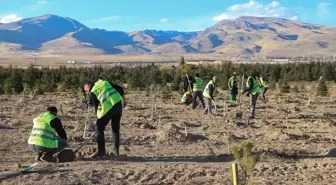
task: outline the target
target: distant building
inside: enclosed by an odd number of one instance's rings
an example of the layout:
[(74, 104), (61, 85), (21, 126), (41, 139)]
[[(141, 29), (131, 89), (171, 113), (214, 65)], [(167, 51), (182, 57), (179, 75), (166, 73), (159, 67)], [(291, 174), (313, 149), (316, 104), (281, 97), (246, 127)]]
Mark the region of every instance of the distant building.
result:
[(89, 61), (67, 61), (68, 64), (91, 64), (91, 62)]
[(289, 61), (289, 59), (273, 59), (270, 61), (281, 63), (288, 63)]

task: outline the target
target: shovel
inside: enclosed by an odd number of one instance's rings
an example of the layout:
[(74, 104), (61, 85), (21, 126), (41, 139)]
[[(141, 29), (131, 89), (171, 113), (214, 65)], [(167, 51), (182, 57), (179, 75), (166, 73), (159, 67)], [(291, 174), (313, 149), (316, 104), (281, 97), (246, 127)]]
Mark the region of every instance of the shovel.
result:
[(61, 152), (57, 154), (57, 162), (68, 162), (75, 161), (76, 157), (76, 153), (84, 146), (94, 137), (96, 133), (93, 133), (90, 137), (85, 140), (80, 146), (73, 151), (74, 150), (69, 149), (65, 149), (61, 151)]
[(244, 83), (243, 85), (244, 81), (244, 75), (243, 73), (241, 84), (241, 89), (239, 97), (239, 112), (236, 113), (236, 119), (237, 119), (240, 118), (238, 119), (242, 118), (241, 104), (242, 98), (242, 91), (244, 87)]
[(213, 105), (214, 105), (215, 110), (217, 113), (217, 108), (216, 104), (214, 100), (211, 100)]

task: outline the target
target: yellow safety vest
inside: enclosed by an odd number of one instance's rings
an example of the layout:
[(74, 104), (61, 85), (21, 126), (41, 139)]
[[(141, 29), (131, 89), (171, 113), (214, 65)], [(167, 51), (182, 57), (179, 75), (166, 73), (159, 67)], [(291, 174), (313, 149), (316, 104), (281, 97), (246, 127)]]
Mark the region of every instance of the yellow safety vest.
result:
[(116, 89), (111, 86), (107, 81), (99, 80), (98, 80), (93, 87), (91, 91), (91, 92), (95, 94), (100, 103), (99, 102), (97, 113), (97, 118), (101, 118), (117, 103), (121, 101), (122, 101), (122, 96), (118, 93)]
[(260, 82), (263, 87), (268, 88), (269, 87), (269, 83), (261, 77), (260, 78)]
[(249, 81), (251, 77), (253, 81), (253, 87), (251, 91), (251, 94), (256, 95), (260, 90), (260, 88), (258, 84), (254, 78), (250, 76), (250, 78), (249, 76), (246, 83), (246, 87), (250, 88), (249, 85)]
[(203, 92), (203, 96), (204, 96), (211, 99), (210, 93), (209, 90), (209, 86), (212, 85), (213, 85), (214, 90), (215, 89), (215, 85), (212, 80), (210, 81), (209, 82)]
[(191, 91), (187, 91), (186, 94), (185, 92), (181, 99), (181, 102), (184, 103), (186, 102), (188, 98), (187, 95), (192, 93), (189, 92)]
[(201, 78), (197, 77), (195, 77), (195, 83), (193, 89), (194, 92), (198, 91), (202, 91), (203, 89), (202, 85), (203, 83)]
[(51, 127), (50, 122), (51, 121), (57, 117), (52, 114), (48, 112), (47, 112), (40, 115), (33, 120), (34, 124), (32, 131), (28, 140), (28, 144), (31, 144), (48, 148), (58, 148), (58, 140), (56, 136), (56, 131), (55, 129)]

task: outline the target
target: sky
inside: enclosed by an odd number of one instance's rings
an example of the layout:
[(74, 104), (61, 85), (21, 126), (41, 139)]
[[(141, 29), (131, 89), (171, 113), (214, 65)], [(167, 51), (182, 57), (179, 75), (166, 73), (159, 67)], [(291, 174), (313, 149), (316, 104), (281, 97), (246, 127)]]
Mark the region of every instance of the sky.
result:
[(198, 31), (212, 26), (223, 19), (234, 19), (243, 16), (256, 16), (285, 18), (303, 22), (325, 25), (336, 26), (336, 0), (279, 0), (275, 1), (269, 0), (14, 0), (10, 1), (6, 0), (0, 0), (0, 23), (7, 23), (20, 20), (19, 19), (39, 16), (47, 14), (52, 14), (64, 17), (69, 17), (74, 19), (89, 27), (110, 30), (128, 31), (126, 32), (149, 29), (162, 30), (193, 31)]

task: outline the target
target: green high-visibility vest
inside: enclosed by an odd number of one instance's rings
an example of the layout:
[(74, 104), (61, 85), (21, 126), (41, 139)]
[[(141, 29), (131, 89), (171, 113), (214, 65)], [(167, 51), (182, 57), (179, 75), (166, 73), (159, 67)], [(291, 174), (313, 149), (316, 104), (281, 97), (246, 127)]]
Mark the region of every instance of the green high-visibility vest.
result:
[(48, 148), (58, 148), (58, 140), (56, 136), (56, 131), (55, 129), (51, 127), (50, 122), (51, 121), (57, 117), (47, 111), (46, 113), (41, 114), (33, 120), (34, 124), (31, 134), (28, 140), (28, 144), (31, 144)]
[(181, 102), (184, 103), (186, 102), (188, 98), (187, 95), (192, 93), (189, 92), (188, 90), (186, 93), (185, 92), (181, 99)]
[(203, 83), (201, 78), (197, 77), (195, 77), (195, 83), (193, 89), (194, 92), (198, 91), (202, 91), (203, 89), (203, 84), (202, 86)]
[(237, 80), (234, 76), (230, 78), (228, 84), (229, 88), (233, 88), (232, 87), (237, 85)]
[(97, 118), (101, 118), (117, 103), (121, 101), (122, 101), (122, 96), (118, 93), (116, 89), (111, 86), (107, 81), (99, 80), (98, 80), (93, 87), (91, 91), (91, 92), (95, 94), (100, 103), (99, 102), (97, 113)]
[(260, 78), (260, 82), (263, 87), (268, 88), (269, 87), (269, 83), (261, 77)]
[(249, 76), (246, 83), (246, 87), (250, 88), (249, 83), (250, 78), (252, 78), (253, 82), (253, 87), (251, 91), (251, 94), (256, 95), (260, 90), (260, 88), (258, 84), (254, 78), (250, 76)]
[(181, 99), (181, 102), (184, 103), (188, 100), (187, 94), (191, 94), (190, 93), (188, 90), (186, 93), (184, 93)]
[(213, 89), (215, 89), (215, 85), (212, 80), (210, 81), (209, 82), (205, 88), (203, 92), (203, 96), (204, 96), (211, 99), (209, 88), (210, 85), (214, 86), (213, 87)]

